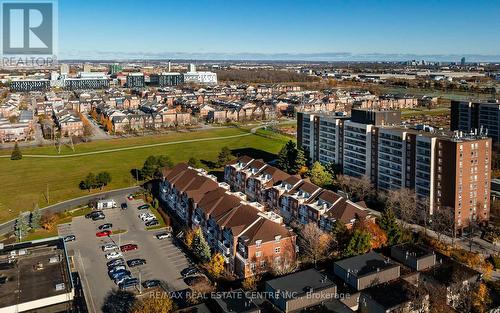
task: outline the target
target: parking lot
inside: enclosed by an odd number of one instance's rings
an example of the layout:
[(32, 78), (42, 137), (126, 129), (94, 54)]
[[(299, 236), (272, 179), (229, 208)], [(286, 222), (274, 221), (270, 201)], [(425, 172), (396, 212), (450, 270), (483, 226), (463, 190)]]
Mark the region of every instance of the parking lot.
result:
[[(108, 276), (106, 263), (110, 261), (105, 258), (107, 252), (103, 252), (101, 246), (107, 243), (114, 243), (119, 246), (126, 244), (137, 244), (139, 249), (122, 253), (125, 261), (137, 258), (145, 259), (147, 264), (129, 268), (133, 277), (143, 280), (156, 279), (161, 280), (169, 291), (175, 291), (182, 290), (188, 287), (184, 282), (179, 272), (191, 264), (182, 250), (175, 246), (170, 238), (159, 240), (154, 235), (165, 231), (163, 229), (147, 231), (143, 221), (137, 215), (148, 210), (138, 210), (137, 206), (142, 205), (143, 201), (126, 199), (126, 195), (113, 198), (118, 203), (118, 208), (103, 210), (107, 218), (101, 220), (93, 221), (82, 216), (75, 218), (71, 224), (64, 224), (59, 226), (59, 236), (76, 235), (76, 240), (67, 243), (69, 253), (74, 256), (75, 265), (80, 273), (90, 312), (100, 312), (106, 293), (117, 286)], [(125, 230), (125, 232), (117, 235), (113, 234), (109, 237), (97, 237), (98, 227), (105, 223), (113, 223), (112, 231)], [(120, 207), (121, 203), (127, 203), (128, 208), (123, 211)], [(134, 291), (139, 292), (140, 287)]]

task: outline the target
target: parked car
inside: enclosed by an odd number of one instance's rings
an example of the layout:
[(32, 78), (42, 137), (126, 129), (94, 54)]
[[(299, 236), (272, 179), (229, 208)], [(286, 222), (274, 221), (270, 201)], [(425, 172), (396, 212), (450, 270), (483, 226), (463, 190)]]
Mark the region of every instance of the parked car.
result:
[(129, 206), (125, 203), (122, 203), (121, 205), (121, 209), (127, 209), (128, 207)]
[(127, 199), (130, 200), (134, 200), (134, 198), (132, 194), (128, 194), (130, 195), (127, 195)]
[(118, 279), (119, 280), (125, 277), (130, 277), (131, 273), (130, 271), (126, 270), (122, 270), (120, 271), (115, 272), (117, 273), (110, 274), (110, 278), (115, 281), (116, 284)]
[(164, 232), (156, 234), (156, 238), (160, 240), (166, 239), (167, 238), (171, 238), (172, 234), (169, 232)]
[(158, 280), (145, 280), (142, 284), (143, 287), (147, 289), (147, 288), (151, 288), (155, 287), (160, 286), (161, 282)]
[(102, 214), (92, 217), (92, 220), (95, 221), (105, 219), (105, 215), (103, 214)]
[(112, 232), (109, 230), (106, 230), (98, 232), (96, 234), (97, 237), (101, 237), (110, 236)]
[(123, 265), (118, 265), (110, 269), (108, 269), (108, 274), (110, 275), (117, 272), (124, 270), (126, 270), (126, 267)]
[(105, 255), (106, 259), (108, 259), (108, 260), (117, 258), (122, 257), (122, 253), (114, 251), (112, 252), (111, 252)]
[(196, 267), (189, 267), (187, 268), (186, 268), (181, 271), (181, 275), (184, 277), (193, 276), (200, 273)]
[(138, 249), (138, 245), (134, 244), (125, 244), (127, 245), (122, 245), (120, 248), (121, 251), (123, 252), (130, 251)]
[(116, 266), (120, 265), (124, 265), (125, 263), (124, 259), (120, 258), (118, 259), (114, 259), (110, 261), (107, 262), (108, 269), (113, 267)]
[(115, 279), (114, 280), (115, 284), (118, 285), (125, 281), (126, 280), (132, 278), (130, 275), (124, 275), (120, 276)]
[(112, 223), (107, 223), (100, 225), (98, 228), (99, 230), (103, 230), (110, 229), (114, 226), (113, 225)]
[(145, 226), (149, 227), (152, 226), (159, 225), (159, 221), (156, 219), (152, 219), (154, 220), (147, 221), (145, 224)]
[(99, 215), (101, 215), (104, 213), (100, 210), (95, 210), (97, 211), (93, 211), (85, 215), (85, 218), (92, 218)]
[(142, 219), (144, 222), (148, 222), (156, 219), (156, 217), (154, 216), (149, 216), (145, 217)]
[(114, 250), (118, 248), (116, 244), (112, 243), (108, 243), (101, 246), (103, 252), (108, 251)]
[(129, 278), (127, 279), (126, 279), (120, 283), (119, 284), (119, 288), (123, 290), (128, 288), (137, 286), (139, 283), (138, 279), (136, 278)]
[(142, 265), (146, 264), (146, 260), (144, 259), (132, 259), (127, 261), (127, 265), (130, 267), (133, 267)]
[(149, 204), (145, 204), (138, 206), (137, 209), (140, 210), (149, 209), (150, 205), (149, 207)]
[(64, 242), (69, 242), (74, 241), (76, 240), (76, 236), (74, 235), (68, 235), (64, 237)]
[(145, 212), (138, 215), (138, 217), (142, 219), (149, 216), (153, 216), (153, 217), (155, 216), (151, 213), (149, 212)]

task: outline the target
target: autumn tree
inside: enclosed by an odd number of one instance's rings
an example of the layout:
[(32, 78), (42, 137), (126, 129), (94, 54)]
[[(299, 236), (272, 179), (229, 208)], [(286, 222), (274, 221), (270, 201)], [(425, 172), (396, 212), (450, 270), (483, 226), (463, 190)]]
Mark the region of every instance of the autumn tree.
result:
[(247, 290), (251, 290), (256, 288), (259, 281), (259, 276), (257, 275), (247, 276), (243, 281), (242, 284), (243, 289)]
[(331, 175), (325, 168), (322, 164), (316, 161), (317, 162), (314, 162), (308, 174), (310, 178), (311, 182), (321, 187), (324, 187), (329, 185), (332, 183), (332, 179)]
[(158, 297), (147, 297), (142, 300), (136, 302), (132, 310), (132, 313), (170, 313), (175, 311), (176, 307), (172, 299), (165, 294)]
[(207, 262), (210, 260), (211, 256), (210, 248), (202, 233), (201, 228), (197, 228), (195, 231), (193, 241), (191, 246), (192, 248), (193, 253), (203, 262)]
[(487, 287), (484, 283), (479, 283), (477, 287), (477, 288), (472, 289), (471, 300), (471, 304), (473, 311), (474, 312), (478, 313), (482, 313), (487, 312), (490, 304), (491, 304), (492, 300), (490, 296), (489, 291)]
[(368, 219), (361, 219), (363, 220), (358, 220), (354, 226), (356, 230), (360, 230), (370, 234), (370, 243), (371, 249), (376, 249), (385, 246), (387, 242), (387, 234), (381, 229), (379, 225), (375, 223)]
[(363, 254), (369, 251), (371, 246), (371, 237), (370, 233), (360, 229), (355, 229), (353, 232), (351, 237), (344, 251), (344, 255), (347, 257), (352, 256)]
[(221, 254), (217, 252), (217, 253), (213, 254), (209, 262), (206, 264), (208, 272), (215, 278), (219, 278), (222, 274), (224, 271), (224, 262), (225, 264), (224, 258)]
[(45, 230), (50, 231), (54, 228), (56, 221), (56, 216), (53, 214), (49, 212), (47, 212), (42, 215), (40, 223), (42, 228)]
[(331, 235), (324, 232), (314, 223), (309, 223), (304, 225), (300, 233), (300, 248), (304, 256), (311, 261), (316, 266), (317, 261), (322, 259), (328, 256), (330, 248), (332, 244), (332, 239)]
[(387, 236), (387, 241), (388, 245), (394, 245), (400, 243), (402, 239), (402, 231), (400, 227), (397, 222), (396, 217), (394, 213), (391, 208), (386, 208), (377, 221), (382, 230), (384, 230)]
[(186, 245), (189, 249), (192, 249), (193, 244), (195, 235), (195, 230), (192, 229), (188, 229), (185, 234), (184, 237), (184, 241)]

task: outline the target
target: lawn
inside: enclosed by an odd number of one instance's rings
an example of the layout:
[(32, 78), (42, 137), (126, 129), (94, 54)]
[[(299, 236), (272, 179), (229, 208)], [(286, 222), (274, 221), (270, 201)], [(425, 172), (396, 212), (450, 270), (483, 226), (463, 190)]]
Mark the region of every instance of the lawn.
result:
[(423, 115), (436, 116), (445, 115), (449, 115), (450, 113), (450, 108), (448, 107), (437, 107), (439, 108), (429, 109), (406, 109), (401, 111), (402, 118), (403, 117), (409, 117)]
[[(255, 135), (209, 141), (183, 143), (107, 153), (65, 158), (30, 158), (26, 157), (18, 161), (12, 161), (8, 158), (0, 158), (0, 180), (2, 184), (0, 191), (0, 222), (14, 218), (20, 210), (30, 210), (37, 202), (41, 208), (47, 205), (45, 194), (48, 186), (50, 197), (50, 205), (68, 199), (89, 194), (78, 187), (79, 182), (90, 172), (108, 171), (112, 176), (112, 182), (105, 188), (106, 190), (126, 187), (134, 184), (134, 179), (130, 173), (131, 169), (140, 168), (147, 156), (164, 154), (169, 156), (175, 162), (187, 161), (191, 157), (195, 157), (201, 160), (214, 161), (222, 146), (228, 146), (235, 155), (248, 154), (270, 160), (280, 150), (282, 146), (289, 138), (275, 134), (271, 134), (259, 130)], [(229, 136), (248, 133), (248, 129), (229, 128), (187, 133), (173, 133), (162, 136), (109, 140), (81, 144), (76, 146), (75, 153), (95, 151), (155, 143), (168, 142), (190, 139), (207, 138)], [(54, 147), (36, 147), (22, 150), (24, 154), (55, 154)], [(73, 153), (68, 147), (61, 152), (68, 155)]]

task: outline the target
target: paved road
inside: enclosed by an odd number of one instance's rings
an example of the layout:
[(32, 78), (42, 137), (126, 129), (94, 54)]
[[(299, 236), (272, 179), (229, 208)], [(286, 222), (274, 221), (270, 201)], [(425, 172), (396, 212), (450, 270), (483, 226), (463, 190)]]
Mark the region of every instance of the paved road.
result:
[[(105, 254), (101, 249), (102, 244), (114, 242), (117, 246), (133, 242), (139, 246), (139, 250), (124, 252), (123, 259), (146, 258), (147, 264), (139, 267), (129, 268), (133, 276), (142, 280), (153, 279), (159, 279), (165, 282), (169, 291), (178, 291), (188, 288), (180, 274), (181, 270), (191, 265), (183, 251), (173, 245), (171, 239), (157, 240), (154, 235), (162, 230), (146, 231), (143, 222), (136, 216), (141, 212), (135, 208), (144, 202), (135, 200), (129, 201), (123, 196), (114, 198), (118, 203), (127, 202), (129, 207), (127, 210), (115, 209), (105, 210), (106, 220), (94, 221), (79, 217), (70, 224), (60, 225), (58, 233), (62, 236), (74, 234), (78, 240), (68, 243), (69, 254), (73, 255), (75, 264), (82, 278), (82, 283), (90, 312), (100, 312), (107, 293), (117, 285), (108, 277)], [(126, 233), (109, 237), (96, 237), (95, 234), (98, 230), (98, 226), (107, 222), (113, 223), (113, 229), (127, 229)]]
[(88, 114), (86, 114), (86, 117), (90, 124), (92, 128), (92, 137), (91, 135), (92, 140), (99, 140), (110, 139), (114, 137), (115, 136), (110, 136), (109, 134), (104, 131), (104, 129), (100, 128), (96, 121)]
[[(54, 213), (61, 212), (70, 209), (75, 208), (81, 205), (87, 204), (90, 200), (98, 198), (111, 198), (118, 195), (133, 193), (141, 189), (141, 186), (134, 186), (125, 188), (108, 191), (100, 193), (92, 194), (69, 200), (65, 201), (42, 208), (41, 209), (42, 213), (46, 211)], [(0, 234), (4, 234), (13, 231), (15, 220), (16, 219), (0, 224)]]

